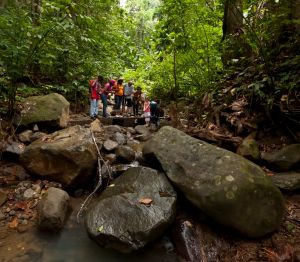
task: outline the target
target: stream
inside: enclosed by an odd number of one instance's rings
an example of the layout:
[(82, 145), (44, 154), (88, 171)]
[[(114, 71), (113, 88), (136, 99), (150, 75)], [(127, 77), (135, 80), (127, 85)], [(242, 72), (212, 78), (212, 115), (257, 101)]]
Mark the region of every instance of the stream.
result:
[(89, 238), (85, 230), (83, 223), (83, 219), (81, 216), (81, 222), (77, 224), (77, 211), (81, 203), (76, 199), (72, 198), (72, 204), (75, 208), (72, 212), (70, 217), (63, 231), (59, 235), (49, 239), (49, 244), (44, 247), (42, 256), (41, 257), (41, 261), (46, 262), (57, 262), (62, 261), (66, 262), (85, 261), (107, 261), (111, 262), (118, 261), (141, 261), (142, 258), (145, 261), (161, 261), (165, 262), (178, 260), (176, 256), (172, 251), (168, 251), (168, 245), (172, 245), (166, 241), (168, 241), (166, 237), (141, 251), (130, 253), (132, 254), (124, 254), (111, 250), (105, 249), (97, 245), (98, 244)]
[(25, 232), (20, 232), (6, 227), (6, 233), (4, 228), (0, 229), (0, 262), (13, 261), (29, 261), (56, 262), (107, 261), (111, 262), (118, 261), (142, 261), (158, 261), (167, 262), (180, 261), (173, 250), (173, 247), (168, 237), (164, 237), (146, 248), (139, 251), (128, 254), (124, 254), (111, 250), (100, 247), (97, 243), (90, 239), (86, 232), (83, 222), (83, 216), (81, 216), (80, 223), (77, 223), (77, 213), (84, 198), (71, 198), (71, 204), (73, 208), (64, 228), (61, 232), (54, 234), (38, 231), (36, 227), (32, 224)]

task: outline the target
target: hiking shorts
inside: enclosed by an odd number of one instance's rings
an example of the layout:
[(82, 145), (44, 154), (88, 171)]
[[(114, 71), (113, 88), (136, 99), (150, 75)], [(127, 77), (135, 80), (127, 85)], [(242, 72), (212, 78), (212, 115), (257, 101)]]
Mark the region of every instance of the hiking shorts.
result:
[(125, 96), (125, 102), (127, 107), (132, 107), (133, 103), (132, 102), (132, 98), (130, 97), (131, 98), (126, 98)]

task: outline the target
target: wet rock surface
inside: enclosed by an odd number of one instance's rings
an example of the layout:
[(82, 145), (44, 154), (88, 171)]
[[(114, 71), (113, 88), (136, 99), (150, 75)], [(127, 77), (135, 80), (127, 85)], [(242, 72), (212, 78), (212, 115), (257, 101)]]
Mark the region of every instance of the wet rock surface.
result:
[(57, 231), (63, 228), (66, 219), (69, 206), (70, 198), (67, 192), (57, 188), (50, 187), (44, 195), (42, 199), (39, 204), (38, 211), (38, 227), (42, 230), (53, 231)]
[(143, 167), (129, 168), (125, 173), (114, 181), (114, 185), (106, 189), (94, 202), (88, 209), (85, 220), (87, 230), (90, 236), (100, 244), (108, 248), (112, 248), (122, 252), (129, 252), (140, 248), (160, 237), (163, 233), (171, 224), (175, 214), (176, 193), (164, 175), (152, 169)]

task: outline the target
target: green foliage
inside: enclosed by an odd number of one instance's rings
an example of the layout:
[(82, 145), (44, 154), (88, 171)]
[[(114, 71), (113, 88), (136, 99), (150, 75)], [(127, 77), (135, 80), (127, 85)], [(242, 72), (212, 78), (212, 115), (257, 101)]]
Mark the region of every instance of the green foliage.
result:
[[(39, 92), (44, 93), (43, 84), (48, 84), (55, 86), (63, 86), (71, 92), (78, 88), (74, 83), (81, 82), (87, 87), (87, 80), (100, 74), (106, 77), (121, 75), (126, 63), (122, 58), (127, 50), (122, 31), (122, 14), (118, 5), (113, 0), (101, 1), (75, 1), (63, 0), (49, 1), (45, 0), (37, 9), (32, 7), (31, 4), (10, 1), (0, 13), (0, 67), (2, 71), (0, 96), (10, 101), (10, 111), (14, 106), (14, 99), (18, 92), (18, 83), (23, 82), (24, 76), (31, 85), (40, 86)], [(64, 90), (57, 90), (63, 93)], [(54, 91), (52, 87), (49, 91)]]
[(167, 99), (174, 99), (184, 96), (194, 96), (216, 88), (215, 82), (218, 70), (222, 68), (221, 56), (218, 50), (221, 37), (221, 22), (222, 12), (220, 4), (216, 1), (207, 6), (206, 1), (186, 0), (169, 0), (163, 1), (154, 18), (159, 18), (158, 22), (151, 36), (147, 42), (147, 50), (144, 46), (143, 52), (134, 71), (129, 71), (127, 74), (135, 79), (139, 86), (144, 86), (151, 95)]
[(300, 16), (293, 11), (300, 7), (294, 0), (288, 1), (269, 1), (265, 0), (255, 1), (250, 1), (244, 1), (244, 23), (242, 28), (228, 38), (223, 43), (223, 61), (226, 61), (227, 70), (230, 72), (240, 72), (239, 77), (240, 79), (234, 82), (240, 83), (237, 92), (248, 98), (252, 106), (263, 107), (268, 113), (273, 107), (274, 103), (278, 103), (283, 94), (288, 94), (299, 87), (297, 76), (300, 69), (299, 28), (298, 24)]
[[(222, 41), (222, 24), (225, 0), (128, 0), (124, 9), (118, 6), (118, 1), (110, 0), (101, 1), (83, 0), (72, 1), (68, 0), (18, 1), (7, 1), (6, 7), (0, 10), (0, 97), (2, 101), (8, 101), (9, 110), (13, 110), (16, 100), (31, 95), (58, 92), (63, 94), (74, 104), (83, 104), (87, 102), (87, 80), (100, 74), (107, 78), (125, 77), (125, 81), (131, 79), (149, 95), (175, 101), (183, 97), (194, 98), (217, 89), (220, 75), (238, 71), (240, 76), (235, 82), (239, 85), (237, 91), (250, 99), (271, 108), (275, 98), (281, 94), (295, 91), (299, 86), (296, 72), (300, 70), (299, 65), (299, 15), (296, 11), (296, 1), (244, 0), (244, 26)], [(25, 87), (19, 83), (27, 83)]]

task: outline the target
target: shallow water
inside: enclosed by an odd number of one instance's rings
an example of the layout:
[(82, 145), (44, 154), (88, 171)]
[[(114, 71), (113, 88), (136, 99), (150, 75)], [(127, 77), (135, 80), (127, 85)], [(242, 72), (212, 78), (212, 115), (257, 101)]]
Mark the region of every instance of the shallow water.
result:
[(111, 250), (106, 249), (101, 247), (95, 242), (88, 237), (83, 224), (83, 218), (81, 218), (81, 222), (77, 223), (76, 218), (78, 207), (81, 202), (77, 199), (72, 199), (72, 205), (78, 206), (72, 212), (62, 232), (56, 235), (51, 235), (44, 233), (35, 233), (34, 241), (43, 243), (41, 248), (42, 250), (38, 257), (31, 257), (31, 261), (54, 262), (77, 262), (86, 261), (90, 262), (103, 261), (115, 262), (120, 261), (124, 262), (129, 261), (136, 261), (151, 262), (156, 261), (169, 262), (178, 261), (178, 258), (172, 250), (172, 245), (168, 238), (164, 237), (148, 247), (140, 251), (129, 254), (124, 254)]

